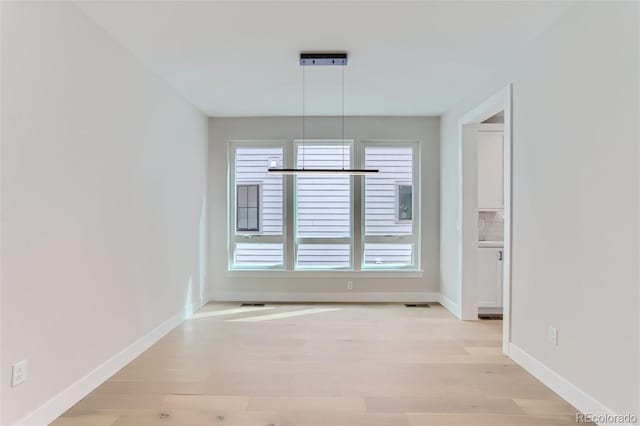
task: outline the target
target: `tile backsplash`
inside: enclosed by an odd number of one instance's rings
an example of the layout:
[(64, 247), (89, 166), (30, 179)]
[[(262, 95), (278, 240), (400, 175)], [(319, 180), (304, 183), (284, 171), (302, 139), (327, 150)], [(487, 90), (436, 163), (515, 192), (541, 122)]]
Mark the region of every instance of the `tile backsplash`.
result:
[(504, 237), (504, 212), (501, 210), (497, 211), (479, 211), (478, 222), (478, 230), (479, 232), (478, 241), (503, 241)]

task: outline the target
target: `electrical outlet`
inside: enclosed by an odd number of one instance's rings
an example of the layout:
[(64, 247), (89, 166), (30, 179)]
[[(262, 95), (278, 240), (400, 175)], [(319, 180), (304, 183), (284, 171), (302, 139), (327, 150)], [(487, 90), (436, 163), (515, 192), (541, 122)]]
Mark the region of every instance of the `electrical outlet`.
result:
[(549, 343), (555, 346), (559, 345), (558, 344), (558, 332), (557, 328), (550, 326), (548, 328), (548, 339)]
[(353, 282), (352, 280), (348, 280), (347, 283), (347, 288), (348, 290), (352, 290), (353, 288)]
[(12, 387), (14, 387), (25, 381), (27, 377), (27, 360), (22, 360), (12, 366)]

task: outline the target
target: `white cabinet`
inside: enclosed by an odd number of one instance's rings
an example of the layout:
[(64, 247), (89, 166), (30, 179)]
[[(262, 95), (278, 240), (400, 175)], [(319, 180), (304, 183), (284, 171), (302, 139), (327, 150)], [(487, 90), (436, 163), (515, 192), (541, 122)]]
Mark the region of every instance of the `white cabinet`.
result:
[(477, 299), (479, 308), (502, 308), (503, 304), (502, 289), (502, 266), (503, 248), (478, 248), (478, 266), (477, 270), (478, 274), (478, 290)]
[(489, 131), (479, 130), (477, 135), (478, 147), (478, 204), (479, 210), (496, 209), (501, 209), (504, 207), (503, 160), (503, 131)]

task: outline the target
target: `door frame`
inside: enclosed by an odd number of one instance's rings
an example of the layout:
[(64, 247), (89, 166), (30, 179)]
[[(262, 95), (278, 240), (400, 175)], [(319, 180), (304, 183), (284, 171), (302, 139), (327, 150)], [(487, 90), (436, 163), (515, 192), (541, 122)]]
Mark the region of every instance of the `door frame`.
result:
[(509, 84), (465, 114), (458, 120), (459, 164), (459, 200), (460, 206), (458, 251), (459, 249), (459, 268), (461, 303), (460, 313), (463, 320), (478, 320), (477, 291), (477, 255), (478, 245), (477, 241), (478, 231), (477, 217), (478, 205), (477, 172), (477, 143), (475, 135), (475, 125), (504, 110), (504, 233), (503, 268), (503, 352), (508, 355), (511, 336), (511, 277), (512, 231), (512, 85)]

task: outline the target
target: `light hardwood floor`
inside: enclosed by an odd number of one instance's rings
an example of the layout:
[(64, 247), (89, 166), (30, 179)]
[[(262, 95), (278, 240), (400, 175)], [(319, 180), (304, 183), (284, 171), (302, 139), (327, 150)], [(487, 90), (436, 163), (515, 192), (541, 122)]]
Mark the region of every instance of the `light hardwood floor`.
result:
[(433, 303), (430, 308), (407, 308), (399, 304), (272, 304), (270, 309), (240, 312), (225, 312), (238, 307), (237, 303), (210, 303), (199, 313), (166, 336), (55, 421), (54, 426), (81, 425), (243, 425), (270, 426), (338, 425), (347, 426), (370, 425), (475, 425), (535, 425), (546, 426), (575, 424), (576, 410), (501, 353), (501, 321), (462, 322), (456, 319), (441, 306)]

